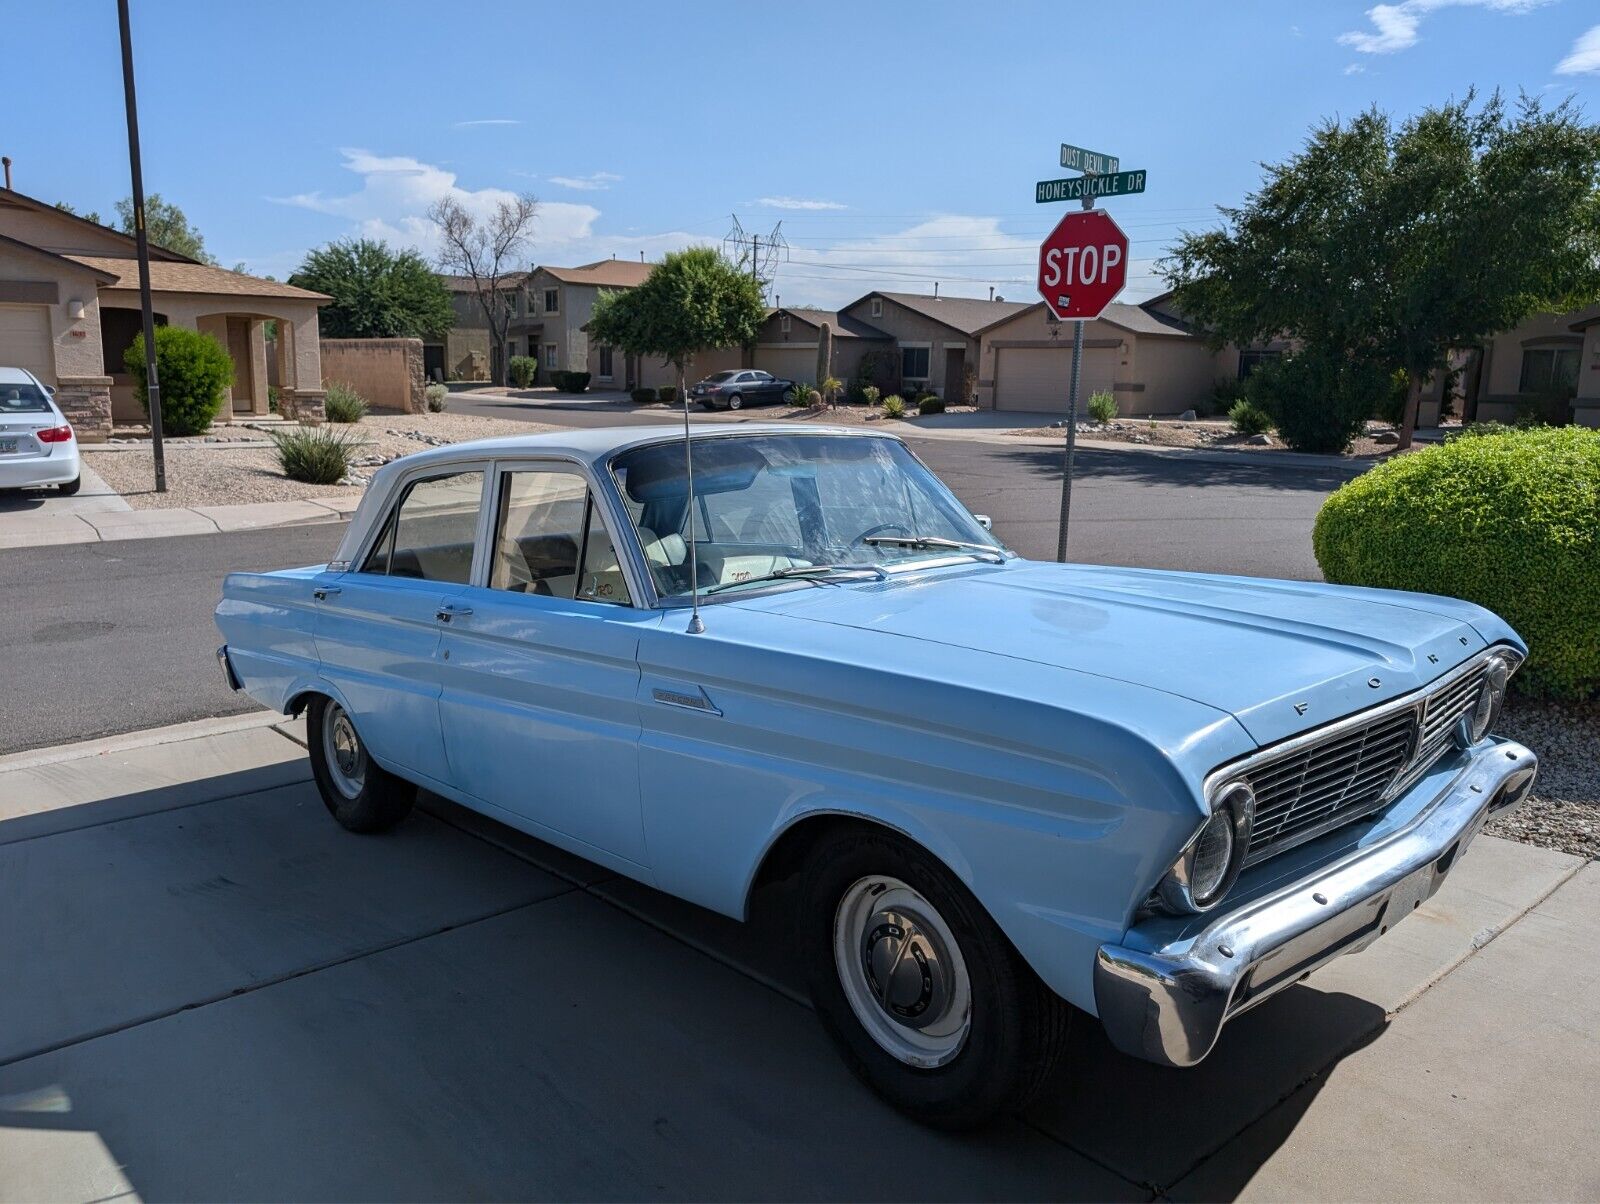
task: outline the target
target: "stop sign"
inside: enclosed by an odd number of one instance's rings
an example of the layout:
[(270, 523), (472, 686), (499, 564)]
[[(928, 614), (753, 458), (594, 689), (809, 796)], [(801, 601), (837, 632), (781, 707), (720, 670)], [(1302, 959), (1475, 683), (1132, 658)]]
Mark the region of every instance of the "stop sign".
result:
[(1038, 289), (1052, 313), (1061, 320), (1084, 320), (1096, 318), (1125, 286), (1128, 249), (1127, 237), (1104, 210), (1093, 210), (1067, 213), (1040, 246)]

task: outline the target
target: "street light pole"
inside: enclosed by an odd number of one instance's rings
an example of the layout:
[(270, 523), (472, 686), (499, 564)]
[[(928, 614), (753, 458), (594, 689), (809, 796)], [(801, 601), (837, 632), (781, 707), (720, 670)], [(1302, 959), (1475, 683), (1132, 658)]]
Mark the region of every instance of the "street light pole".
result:
[(131, 172), (132, 202), (139, 272), (143, 335), (146, 360), (147, 397), (151, 428), (156, 493), (163, 493), (167, 490), (149, 264), (149, 256), (137, 115), (128, 0), (118, 0), (118, 8)]

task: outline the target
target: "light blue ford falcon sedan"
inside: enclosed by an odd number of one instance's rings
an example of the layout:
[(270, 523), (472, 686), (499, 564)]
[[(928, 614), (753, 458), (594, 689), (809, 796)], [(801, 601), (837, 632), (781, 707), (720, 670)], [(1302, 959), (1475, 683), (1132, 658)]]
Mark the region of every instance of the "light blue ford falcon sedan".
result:
[(1090, 1014), (1127, 1054), (1178, 1067), (1204, 1059), (1225, 1023), (1338, 955), (1366, 948), (1435, 892), (1490, 816), (1519, 804), (1535, 782), (1534, 753), (1490, 733), (1525, 646), (1495, 614), (1450, 598), (1292, 582), (1031, 562), (1008, 551), (896, 437), (859, 431), (748, 424), (718, 427), (605, 429), (459, 444), (408, 456), (379, 470), (331, 564), (227, 577), (217, 614), (226, 679), (269, 707), (307, 715), (314, 778), (334, 819), (353, 832), (381, 832), (405, 818), (418, 785), (683, 899), (740, 918), (760, 885), (796, 876), (795, 942), (819, 1016), (852, 1069), (895, 1105), (932, 1125), (966, 1127), (1028, 1100), (1061, 1055), (1070, 1018)]

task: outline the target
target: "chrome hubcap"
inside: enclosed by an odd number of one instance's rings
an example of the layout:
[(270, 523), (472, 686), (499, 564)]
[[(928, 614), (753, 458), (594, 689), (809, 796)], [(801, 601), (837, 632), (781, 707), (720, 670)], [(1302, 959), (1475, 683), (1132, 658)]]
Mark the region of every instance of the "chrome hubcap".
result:
[(337, 703), (330, 703), (324, 712), (323, 737), (329, 773), (337, 790), (347, 798), (354, 799), (363, 791), (367, 764), (367, 755), (346, 712)]
[(845, 892), (836, 912), (833, 935), (836, 968), (847, 998), (858, 1020), (881, 1048), (905, 1064), (935, 1068), (952, 1060), (963, 1046), (970, 1027), (971, 990), (967, 969), (952, 932), (937, 911), (915, 890), (897, 878), (873, 877), (860, 879)]

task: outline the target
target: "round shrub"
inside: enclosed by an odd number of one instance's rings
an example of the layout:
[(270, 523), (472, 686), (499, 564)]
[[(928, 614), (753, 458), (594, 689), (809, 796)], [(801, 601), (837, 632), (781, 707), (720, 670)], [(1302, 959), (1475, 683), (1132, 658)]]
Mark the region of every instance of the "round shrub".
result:
[(1341, 454), (1362, 430), (1375, 409), (1379, 408), (1391, 387), (1389, 376), (1373, 363), (1309, 349), (1261, 364), (1246, 381), (1245, 397), (1267, 416), (1286, 444), (1296, 451), (1325, 454)]
[(944, 413), (946, 409), (946, 404), (943, 398), (934, 393), (927, 393), (920, 396), (917, 402), (919, 414), (926, 415)]
[(1087, 409), (1090, 416), (1094, 421), (1103, 425), (1112, 422), (1118, 415), (1118, 406), (1113, 394), (1107, 391), (1100, 391), (1092, 394), (1088, 400)]
[(328, 382), (325, 394), (325, 410), (326, 420), (331, 423), (346, 424), (356, 423), (368, 413), (368, 406), (366, 400), (350, 386), (339, 382)]
[[(226, 390), (234, 382), (234, 363), (220, 344), (209, 335), (178, 327), (160, 326), (155, 331), (156, 354), (163, 435), (185, 436), (205, 433), (222, 407)], [(124, 366), (132, 377), (137, 398), (148, 414), (145, 341), (140, 331), (124, 354)]]
[[(658, 387), (655, 391), (655, 395), (654, 399), (661, 402), (675, 402), (678, 398), (678, 394), (676, 385), (665, 385)], [(646, 393), (650, 390), (644, 390)]]
[(1228, 419), (1237, 433), (1245, 435), (1261, 434), (1271, 430), (1273, 425), (1272, 418), (1268, 412), (1247, 399), (1240, 399), (1232, 404), (1228, 411)]
[(1445, 594), (1473, 601), (1502, 615), (1530, 645), (1529, 661), (1515, 680), (1531, 692), (1577, 699), (1600, 691), (1600, 433), (1570, 426), (1462, 438), (1382, 464), (1336, 491), (1320, 509), (1312, 539), (1318, 563), (1329, 582)]
[(426, 408), (430, 412), (441, 412), (445, 410), (446, 403), (448, 396), (448, 390), (443, 384), (435, 383), (427, 386), (424, 391)]
[(529, 356), (511, 356), (508, 362), (508, 377), (512, 386), (518, 388), (529, 388), (534, 384), (537, 372), (537, 358)]
[[(635, 404), (652, 404), (657, 402), (658, 394), (656, 389), (648, 387), (642, 387), (631, 390), (630, 397)], [(669, 400), (670, 398), (662, 398), (661, 400)]]

